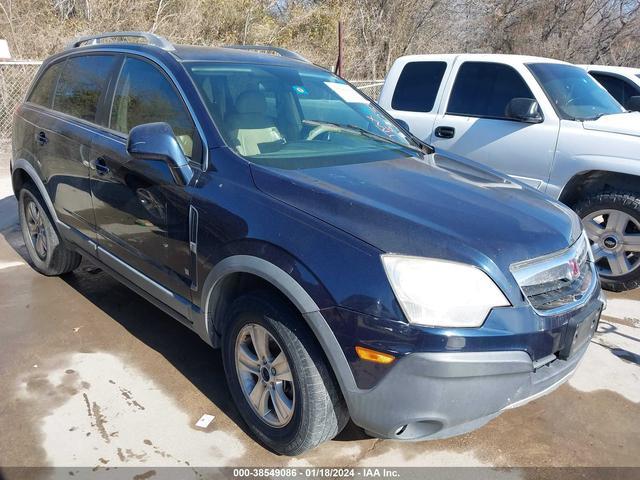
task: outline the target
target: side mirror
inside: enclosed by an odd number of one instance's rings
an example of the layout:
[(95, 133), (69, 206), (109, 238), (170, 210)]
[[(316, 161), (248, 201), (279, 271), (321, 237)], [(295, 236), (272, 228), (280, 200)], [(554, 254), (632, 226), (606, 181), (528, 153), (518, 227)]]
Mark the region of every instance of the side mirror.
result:
[(640, 96), (633, 96), (628, 99), (626, 103), (625, 108), (630, 111), (640, 111)]
[(170, 125), (164, 122), (155, 122), (136, 126), (130, 130), (127, 145), (127, 151), (134, 159), (149, 160), (161, 160), (167, 163), (177, 184), (182, 185), (187, 185), (191, 180), (193, 176), (193, 172), (176, 138)]
[(401, 119), (395, 118), (394, 119), (396, 123), (397, 123), (404, 129), (408, 132), (410, 132), (410, 128), (407, 122)]
[(518, 121), (528, 123), (541, 123), (543, 119), (539, 109), (538, 103), (535, 99), (527, 98), (513, 98), (507, 105), (505, 112), (506, 117)]

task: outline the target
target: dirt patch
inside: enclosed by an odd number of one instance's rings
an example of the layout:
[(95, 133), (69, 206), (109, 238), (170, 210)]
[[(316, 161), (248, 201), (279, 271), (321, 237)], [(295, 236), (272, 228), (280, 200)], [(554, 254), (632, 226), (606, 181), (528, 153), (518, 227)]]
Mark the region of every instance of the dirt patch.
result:
[(603, 320), (606, 320), (612, 323), (616, 323), (618, 324), (636, 328), (640, 328), (640, 320), (636, 319), (630, 317), (620, 318), (609, 316), (605, 314), (602, 315)]

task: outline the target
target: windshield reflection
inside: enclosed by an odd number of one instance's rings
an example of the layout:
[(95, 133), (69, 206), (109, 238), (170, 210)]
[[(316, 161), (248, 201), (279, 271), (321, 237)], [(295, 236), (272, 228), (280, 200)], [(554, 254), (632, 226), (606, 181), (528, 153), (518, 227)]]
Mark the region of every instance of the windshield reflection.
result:
[(563, 119), (584, 121), (589, 120), (595, 120), (605, 115), (624, 113), (624, 108), (598, 83), (584, 70), (573, 65), (550, 63), (533, 63), (527, 65), (542, 87), (549, 99)]
[(229, 147), (251, 162), (279, 168), (294, 169), (367, 162), (410, 156), (422, 156), (421, 147), (412, 137), (405, 134), (386, 113), (341, 78), (317, 68), (302, 66), (235, 64), (207, 62), (189, 63), (189, 71), (220, 133)]

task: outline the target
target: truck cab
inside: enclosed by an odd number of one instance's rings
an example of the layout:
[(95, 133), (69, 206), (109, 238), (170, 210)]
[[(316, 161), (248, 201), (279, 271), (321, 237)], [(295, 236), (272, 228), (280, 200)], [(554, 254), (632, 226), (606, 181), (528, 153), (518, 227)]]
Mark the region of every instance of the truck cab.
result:
[(640, 113), (628, 111), (582, 68), (555, 60), (528, 56), (463, 54), (459, 55), (412, 55), (397, 59), (388, 73), (378, 101), (395, 119), (405, 121), (412, 133), (441, 151), (463, 156), (500, 171), (567, 204), (579, 214), (589, 235), (604, 286), (617, 292), (640, 286)]

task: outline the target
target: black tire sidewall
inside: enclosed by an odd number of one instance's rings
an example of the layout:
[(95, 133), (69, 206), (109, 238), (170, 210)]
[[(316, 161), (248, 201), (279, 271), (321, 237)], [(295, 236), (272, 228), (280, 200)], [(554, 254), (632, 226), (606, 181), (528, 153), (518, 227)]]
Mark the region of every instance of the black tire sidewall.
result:
[[(222, 351), (224, 368), (228, 385), (234, 401), (241, 415), (253, 433), (259, 440), (279, 453), (286, 451), (286, 447), (300, 435), (306, 414), (307, 393), (300, 367), (304, 360), (298, 357), (295, 351), (290, 348), (287, 341), (283, 339), (278, 329), (286, 326), (290, 321), (290, 313), (277, 307), (271, 308), (262, 302), (249, 298), (242, 307), (233, 308), (228, 319), (231, 322), (223, 335)], [(259, 418), (252, 408), (241, 389), (235, 365), (235, 347), (237, 335), (243, 327), (250, 323), (257, 324), (265, 328), (277, 341), (287, 357), (294, 381), (295, 393), (295, 402), (294, 415), (288, 424), (280, 428), (271, 427)]]
[[(24, 242), (31, 261), (36, 270), (44, 274), (51, 274), (54, 258), (56, 251), (60, 244), (60, 239), (52, 223), (47, 209), (44, 205), (38, 192), (36, 192), (30, 184), (26, 184), (19, 192), (19, 219)], [(45, 259), (40, 258), (32, 244), (27, 224), (25, 209), (28, 201), (32, 201), (36, 203), (41, 213), (46, 232), (48, 249), (47, 254)]]
[[(575, 210), (581, 220), (588, 215), (600, 210), (615, 210), (623, 212), (631, 216), (640, 222), (640, 197), (629, 193), (603, 193), (592, 197), (576, 205)], [(622, 291), (632, 289), (640, 286), (640, 266), (633, 271), (627, 274), (615, 277), (611, 277), (604, 275), (600, 275), (600, 277), (603, 288), (613, 291)]]

